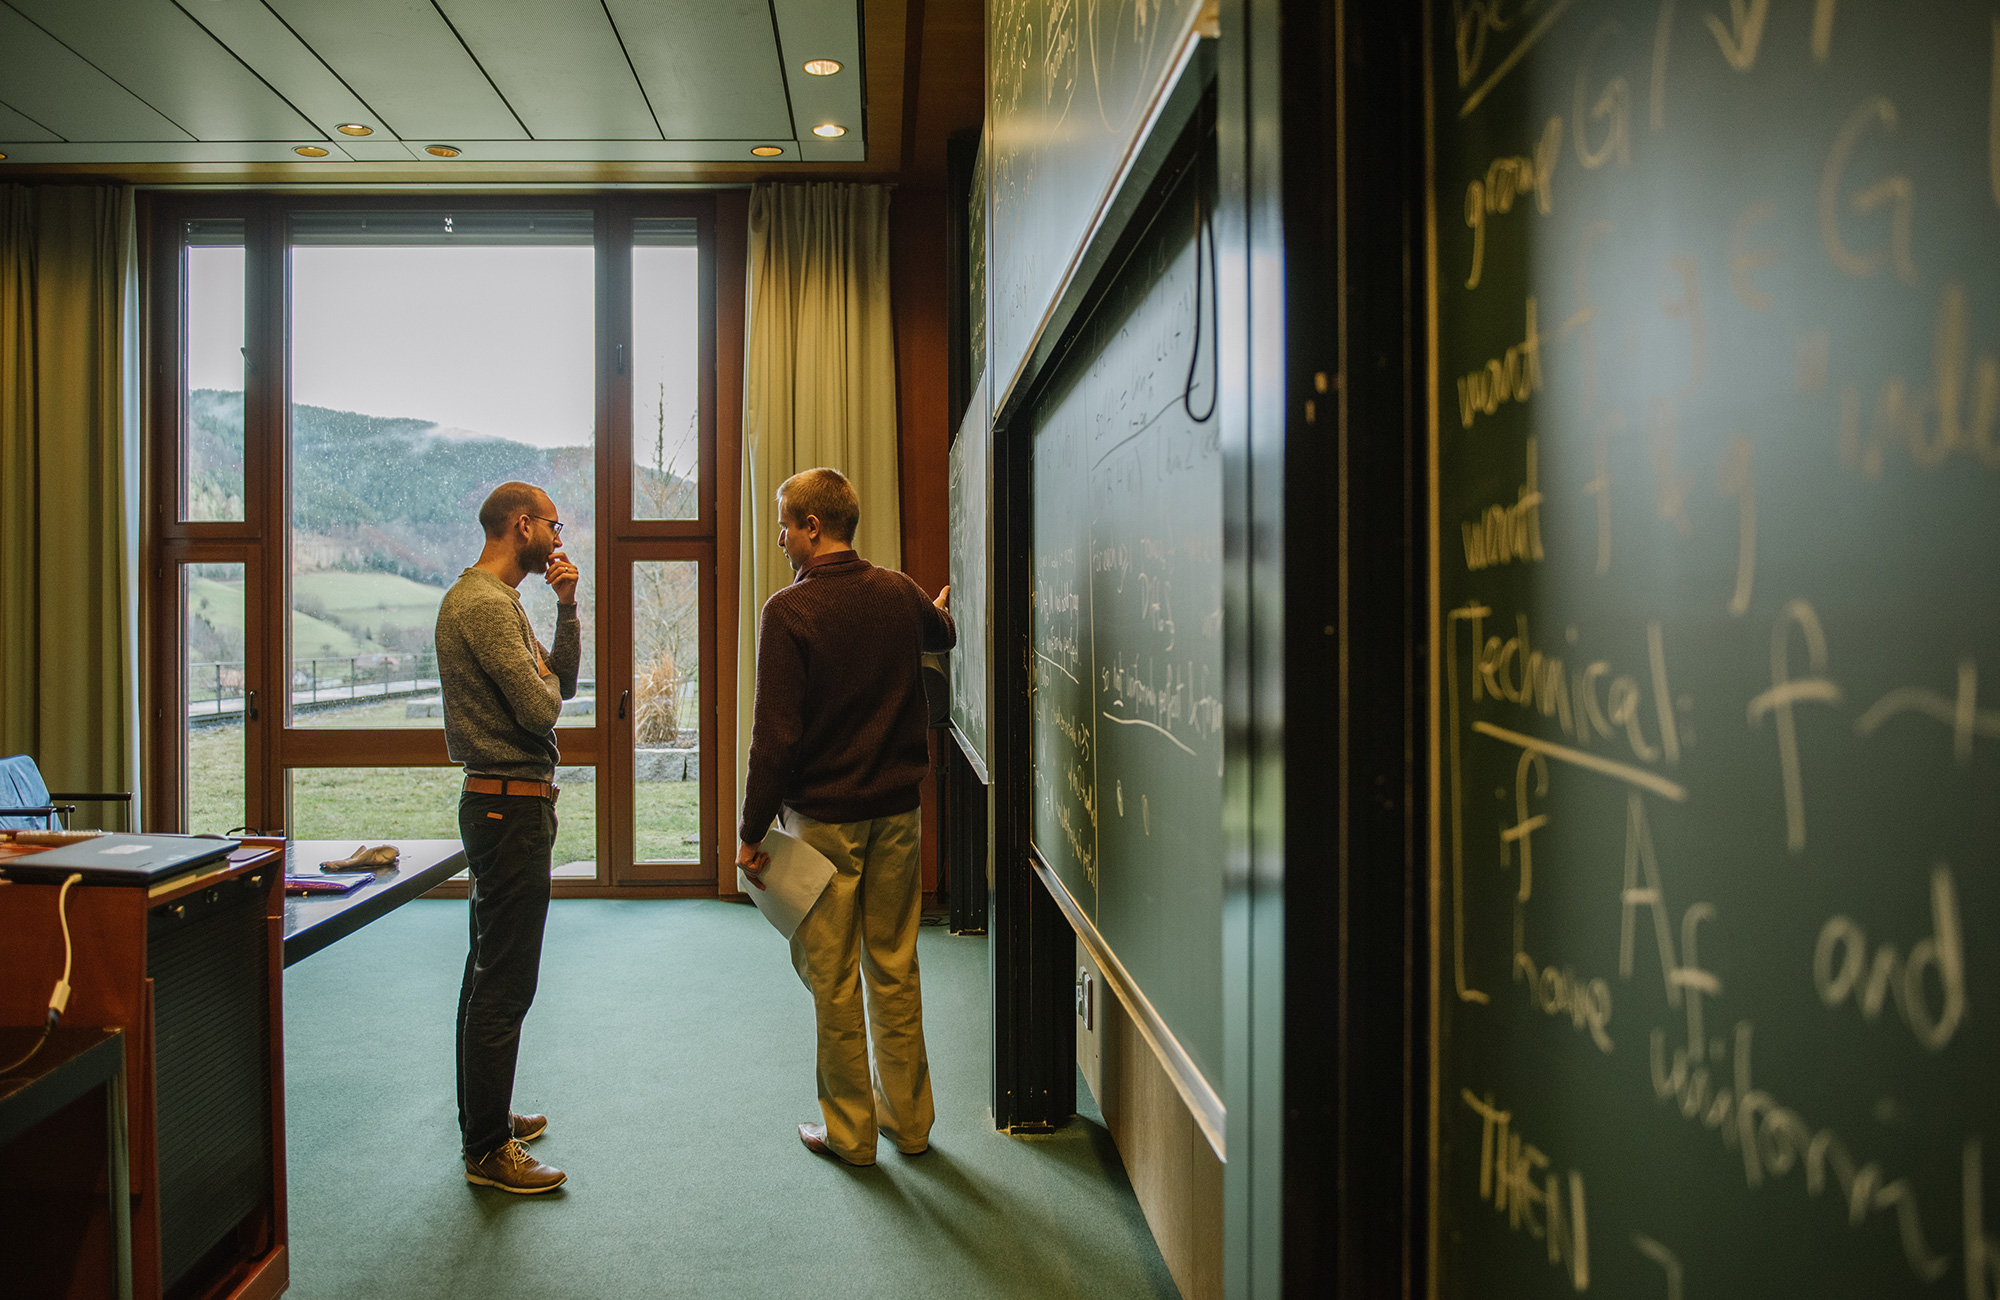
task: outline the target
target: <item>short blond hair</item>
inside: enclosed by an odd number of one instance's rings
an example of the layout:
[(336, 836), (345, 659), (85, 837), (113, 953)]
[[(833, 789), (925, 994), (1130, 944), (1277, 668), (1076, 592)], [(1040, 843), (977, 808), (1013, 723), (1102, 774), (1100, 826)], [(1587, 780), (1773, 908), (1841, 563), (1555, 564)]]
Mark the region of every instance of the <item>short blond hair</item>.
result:
[(780, 485), (776, 497), (782, 516), (789, 515), (791, 522), (802, 524), (808, 516), (816, 517), (827, 535), (838, 541), (852, 542), (858, 524), (860, 509), (857, 494), (848, 479), (836, 469), (817, 467), (794, 474)]

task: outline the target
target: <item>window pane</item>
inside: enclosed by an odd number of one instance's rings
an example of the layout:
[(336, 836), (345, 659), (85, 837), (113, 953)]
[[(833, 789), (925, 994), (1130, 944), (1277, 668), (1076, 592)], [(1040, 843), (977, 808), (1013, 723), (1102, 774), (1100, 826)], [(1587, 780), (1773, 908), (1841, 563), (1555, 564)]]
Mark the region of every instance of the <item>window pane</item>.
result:
[(698, 279), (699, 259), (693, 219), (643, 218), (636, 220), (632, 256), (632, 417), (634, 460), (634, 519), (698, 519), (700, 351)]
[[(457, 812), (464, 773), (456, 767), (372, 768), (299, 768), (290, 771), (292, 839), (350, 841), (355, 845), (398, 839), (460, 839)], [(563, 793), (558, 805), (558, 831), (553, 857), (555, 878), (590, 878), (594, 873), (596, 819), (594, 769), (564, 769), (558, 774)]]
[(183, 662), (186, 666), (184, 751), (185, 755), (185, 829), (191, 833), (221, 833), (246, 824), (244, 692), (244, 565), (236, 564), (182, 565)]
[(183, 443), (182, 518), (192, 521), (240, 521), (244, 519), (244, 236), (242, 219), (188, 221), (183, 227), (186, 291), (182, 336), (184, 346), (182, 408)]
[[(578, 592), (584, 647), (578, 698), (566, 703), (562, 726), (590, 726), (594, 720), (595, 302), (591, 212), (374, 212), (295, 213), (291, 228), (292, 725), (302, 727), (441, 726), (433, 638), (437, 604), (484, 544), (476, 512), (494, 486), (515, 479), (547, 490), (565, 527), (563, 549), (585, 575)], [(538, 637), (553, 640), (555, 598), (541, 577), (531, 574), (518, 589)]]
[(699, 566), (692, 561), (648, 562), (633, 564), (633, 693), (635, 860), (639, 862), (689, 860), (700, 858), (700, 645)]

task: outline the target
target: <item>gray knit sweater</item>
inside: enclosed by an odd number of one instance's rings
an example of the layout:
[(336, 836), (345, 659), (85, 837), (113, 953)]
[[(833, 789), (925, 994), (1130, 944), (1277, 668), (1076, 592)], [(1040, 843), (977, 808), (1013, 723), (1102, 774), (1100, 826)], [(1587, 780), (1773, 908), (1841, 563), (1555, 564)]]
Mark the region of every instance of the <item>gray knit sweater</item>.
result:
[[(559, 605), (553, 650), (545, 650), (533, 633), (516, 590), (486, 570), (468, 567), (441, 601), (435, 635), (448, 755), (470, 774), (549, 782), (560, 757), (553, 732), (564, 700), (575, 695), (580, 658), (580, 630), (575, 605)], [(538, 659), (546, 664), (547, 674), (538, 669)]]

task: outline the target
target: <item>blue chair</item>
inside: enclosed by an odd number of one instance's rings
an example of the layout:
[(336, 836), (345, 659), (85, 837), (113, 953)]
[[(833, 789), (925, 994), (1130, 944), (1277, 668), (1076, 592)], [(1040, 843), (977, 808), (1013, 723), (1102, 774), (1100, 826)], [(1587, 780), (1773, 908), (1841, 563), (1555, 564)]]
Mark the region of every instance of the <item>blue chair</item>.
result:
[(121, 802), (127, 805), (127, 820), (129, 824), (130, 792), (102, 793), (50, 793), (36, 763), (31, 756), (23, 754), (0, 759), (0, 830), (49, 829), (66, 828), (77, 802)]

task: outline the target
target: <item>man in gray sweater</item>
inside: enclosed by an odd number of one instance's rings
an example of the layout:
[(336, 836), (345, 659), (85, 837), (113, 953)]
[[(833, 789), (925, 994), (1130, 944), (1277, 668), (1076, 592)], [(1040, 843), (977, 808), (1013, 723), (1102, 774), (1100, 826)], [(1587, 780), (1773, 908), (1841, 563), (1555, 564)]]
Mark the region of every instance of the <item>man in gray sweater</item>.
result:
[[(553, 501), (537, 486), (512, 481), (495, 488), (478, 513), (486, 538), (479, 561), (464, 571), (440, 604), (435, 636), (448, 755), (466, 768), (458, 819), (470, 875), (470, 944), (457, 1017), (458, 1100), (466, 1180), (522, 1194), (554, 1190), (566, 1174), (533, 1158), (522, 1144), (547, 1130), (546, 1116), (514, 1114), (510, 1104), (522, 1023), (536, 991), (557, 826), (554, 769), (559, 759), (554, 730), (564, 700), (574, 695), (581, 655), (575, 596), (579, 572), (559, 548), (563, 525)], [(552, 650), (542, 647), (527, 619), (516, 588), (529, 573), (544, 574), (559, 603)]]

